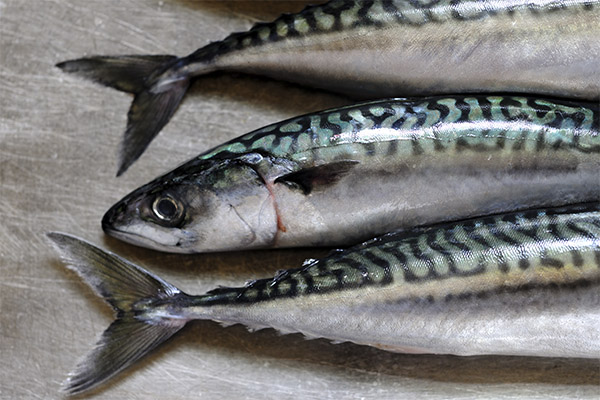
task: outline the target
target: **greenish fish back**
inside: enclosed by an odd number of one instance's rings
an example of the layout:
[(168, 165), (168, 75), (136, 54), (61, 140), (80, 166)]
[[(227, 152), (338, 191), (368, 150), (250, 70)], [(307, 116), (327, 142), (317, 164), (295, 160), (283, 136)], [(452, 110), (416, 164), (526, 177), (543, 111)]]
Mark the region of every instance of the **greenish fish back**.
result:
[(419, 99), (395, 99), (363, 103), (302, 116), (264, 127), (221, 145), (199, 156), (198, 160), (227, 157), (253, 152), (267, 153), (273, 156), (300, 161), (313, 162), (325, 159), (338, 159), (350, 154), (367, 158), (375, 155), (394, 156), (430, 154), (454, 151), (486, 151), (490, 152), (515, 151), (567, 150), (583, 153), (600, 153), (599, 116), (598, 104), (515, 96), (454, 96)]

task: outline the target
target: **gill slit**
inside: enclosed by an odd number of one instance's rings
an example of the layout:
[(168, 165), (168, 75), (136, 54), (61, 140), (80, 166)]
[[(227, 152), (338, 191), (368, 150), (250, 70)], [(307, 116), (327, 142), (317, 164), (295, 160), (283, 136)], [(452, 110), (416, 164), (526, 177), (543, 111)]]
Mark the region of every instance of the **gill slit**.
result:
[(266, 187), (268, 191), (274, 208), (276, 219), (276, 223), (277, 229), (274, 236), (273, 241), (273, 246), (276, 247), (278, 242), (280, 232), (284, 233), (287, 232), (287, 229), (283, 223), (282, 219), (274, 191), (273, 190), (273, 182), (266, 182)]

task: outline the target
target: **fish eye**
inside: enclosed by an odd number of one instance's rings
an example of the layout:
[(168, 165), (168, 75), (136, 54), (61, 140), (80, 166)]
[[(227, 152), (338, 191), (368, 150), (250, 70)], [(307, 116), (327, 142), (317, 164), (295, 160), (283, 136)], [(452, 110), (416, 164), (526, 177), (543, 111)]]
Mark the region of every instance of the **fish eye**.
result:
[(158, 196), (154, 201), (152, 205), (152, 210), (154, 214), (160, 222), (163, 222), (169, 225), (174, 225), (180, 222), (180, 221), (183, 216), (183, 205), (177, 200), (170, 196)]

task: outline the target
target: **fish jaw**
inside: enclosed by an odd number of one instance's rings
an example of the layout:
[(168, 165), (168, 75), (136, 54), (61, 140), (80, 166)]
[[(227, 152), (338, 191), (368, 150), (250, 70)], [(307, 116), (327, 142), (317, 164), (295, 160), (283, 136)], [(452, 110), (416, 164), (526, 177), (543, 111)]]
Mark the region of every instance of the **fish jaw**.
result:
[(193, 253), (193, 250), (189, 250), (188, 243), (192, 243), (196, 238), (197, 235), (190, 231), (180, 230), (177, 235), (172, 232), (163, 232), (157, 229), (153, 229), (151, 226), (139, 223), (130, 223), (120, 228), (104, 220), (111, 218), (105, 216), (102, 223), (102, 227), (105, 233), (118, 239), (134, 245), (161, 251), (183, 253)]

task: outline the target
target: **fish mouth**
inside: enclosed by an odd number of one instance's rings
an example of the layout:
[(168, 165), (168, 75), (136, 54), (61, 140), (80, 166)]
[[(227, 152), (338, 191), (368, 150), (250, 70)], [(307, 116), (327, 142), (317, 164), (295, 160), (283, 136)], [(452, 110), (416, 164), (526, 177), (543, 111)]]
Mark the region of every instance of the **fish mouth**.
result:
[(124, 211), (131, 207), (126, 202), (119, 202), (109, 209), (102, 218), (101, 225), (104, 232), (108, 235), (131, 244), (156, 250), (185, 253), (190, 252), (189, 245), (195, 240), (189, 232), (185, 232), (184, 237), (179, 237), (179, 235), (161, 235), (160, 231), (156, 231), (158, 238), (162, 237), (163, 241), (152, 238), (152, 235), (143, 234), (144, 230), (153, 229), (142, 223), (131, 222)]
[(192, 245), (195, 241), (195, 235), (185, 230), (183, 237), (175, 236), (169, 236), (169, 243), (159, 241), (148, 236), (131, 230), (124, 230), (102, 224), (104, 232), (110, 236), (134, 245), (155, 250), (173, 253), (195, 253)]
[(130, 237), (133, 236), (140, 237), (137, 234), (119, 229), (111, 225), (103, 219), (102, 224), (102, 228), (104, 232), (108, 235), (127, 242), (131, 242)]

